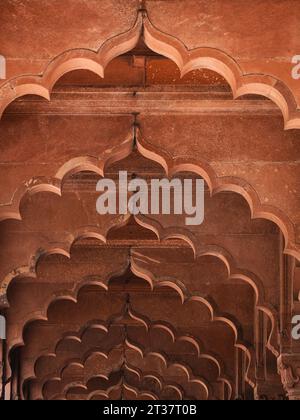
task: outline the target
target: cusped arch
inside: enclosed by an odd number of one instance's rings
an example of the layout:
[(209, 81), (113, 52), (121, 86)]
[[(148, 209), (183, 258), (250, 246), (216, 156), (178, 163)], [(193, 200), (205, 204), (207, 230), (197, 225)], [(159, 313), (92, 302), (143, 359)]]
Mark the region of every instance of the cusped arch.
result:
[[(201, 386), (207, 394), (208, 399), (210, 392), (210, 387), (204, 379), (199, 377), (194, 376), (189, 367), (183, 364), (171, 362), (166, 356), (157, 352), (144, 352), (141, 348), (127, 340), (124, 345), (126, 350), (136, 353), (136, 355), (144, 361), (150, 358), (154, 358), (167, 370), (178, 369), (186, 378), (188, 384), (195, 384)], [(118, 348), (114, 347), (107, 352), (92, 352), (82, 361), (71, 361), (65, 365), (59, 376), (49, 377), (42, 387), (45, 388), (47, 384), (53, 381), (57, 383), (63, 383), (64, 372), (66, 372), (74, 366), (80, 369), (84, 373), (86, 365), (90, 359), (97, 355), (103, 359), (103, 361), (107, 363), (107, 367), (111, 367), (110, 358), (113, 352)], [(108, 375), (100, 372), (97, 374), (92, 373), (90, 377), (88, 373), (84, 386), (90, 381), (97, 378), (108, 379)], [(155, 368), (154, 371), (155, 375), (160, 374), (164, 376), (163, 372), (156, 372)], [(121, 360), (119, 364), (123, 365), (123, 360)]]
[[(237, 63), (226, 54), (215, 49), (198, 49), (190, 51), (177, 39), (160, 31), (153, 26), (145, 12), (141, 11), (138, 15), (135, 25), (127, 32), (108, 40), (97, 53), (86, 50), (73, 50), (63, 54), (52, 61), (42, 76), (31, 76), (38, 77), (37, 92), (33, 91), (33, 82), (28, 75), (22, 83), (22, 76), (11, 81), (2, 87), (5, 106), (19, 96), (30, 93), (36, 93), (49, 99), (49, 89), (58, 78), (67, 72), (80, 68), (88, 68), (87, 62), (92, 59), (85, 58), (85, 54), (93, 54), (97, 56), (104, 71), (105, 66), (114, 58), (121, 54), (134, 48), (142, 32), (149, 48), (170, 58), (177, 64), (183, 74), (196, 68), (205, 67), (216, 71), (227, 79), (236, 97), (251, 93), (262, 94), (276, 102), (281, 109), (283, 113), (287, 128), (300, 128), (300, 117), (295, 109), (295, 100), (291, 100), (291, 92), (288, 98), (288, 89), (270, 75), (243, 75)], [(177, 172), (186, 167), (204, 177), (212, 190), (212, 184), (215, 193), (223, 190), (236, 192), (245, 197), (255, 218), (265, 218), (272, 221), (278, 225), (284, 234), (286, 245), (285, 252), (300, 260), (300, 252), (296, 244), (293, 224), (285, 214), (277, 208), (262, 204), (255, 190), (245, 181), (232, 177), (228, 178), (218, 178), (212, 168), (206, 163), (177, 161), (172, 163), (172, 172)], [(93, 169), (99, 174), (99, 168), (85, 156), (72, 162), (70, 170), (59, 172), (52, 182), (45, 184), (41, 180), (37, 181), (37, 185), (31, 185), (29, 189), (40, 191), (52, 190), (59, 193), (61, 179), (69, 172), (77, 173), (81, 168)], [(0, 220), (8, 218), (20, 218), (19, 209), (20, 200), (28, 186), (17, 192), (13, 205), (1, 210)], [(158, 158), (164, 166), (166, 163), (163, 157)], [(7, 92), (15, 96), (6, 98)], [(99, 75), (105, 74), (98, 70)], [(95, 71), (94, 65), (90, 70)]]
[[(113, 271), (106, 273), (105, 277), (100, 280), (96, 279), (85, 279), (77, 284), (76, 289), (72, 291), (57, 293), (55, 297), (55, 301), (67, 298), (76, 302), (77, 296), (81, 288), (88, 282), (91, 284), (100, 285), (104, 290), (108, 290), (110, 279), (120, 276), (126, 272), (129, 266), (132, 272), (139, 277), (145, 280), (150, 286), (152, 291), (157, 286), (163, 287), (166, 286), (172, 288), (180, 297), (182, 303), (189, 301), (196, 301), (206, 304), (213, 318), (216, 311), (215, 304), (209, 302), (200, 295), (190, 293), (186, 286), (179, 280), (173, 277), (166, 277), (160, 278), (146, 268), (138, 253), (132, 249), (128, 265), (128, 259), (119, 267)], [(205, 246), (197, 253), (196, 258), (211, 256), (220, 260), (225, 267), (228, 273), (228, 280), (241, 280), (250, 285), (252, 288), (256, 297), (256, 308), (266, 314), (271, 322), (272, 328), (268, 340), (267, 347), (276, 357), (279, 351), (276, 349), (277, 315), (273, 307), (265, 301), (263, 283), (257, 276), (252, 273), (237, 268), (233, 258), (223, 247), (215, 246)], [(10, 273), (5, 280), (6, 293), (12, 281), (16, 281), (20, 277), (37, 277), (36, 269), (41, 258), (50, 255), (61, 255), (71, 260), (71, 251), (76, 242), (84, 238), (91, 238), (96, 239), (101, 243), (106, 243), (106, 237), (101, 233), (88, 228), (84, 228), (77, 231), (74, 235), (70, 236), (70, 241), (62, 248), (49, 243), (49, 247), (42, 252), (39, 248), (28, 262), (28, 266), (24, 266)], [(30, 319), (23, 321), (22, 328), (24, 329), (26, 325), (33, 320), (43, 320), (47, 318), (47, 308), (53, 301), (52, 295), (45, 304), (43, 310), (31, 314)], [(234, 320), (220, 314), (217, 318), (223, 321), (233, 329), (236, 340), (238, 340), (239, 335), (237, 327)], [(160, 232), (163, 235), (157, 237), (161, 240), (164, 239), (173, 238), (175, 234)], [(24, 344), (22, 340), (17, 339), (12, 342), (11, 348)], [(152, 228), (151, 225), (147, 225), (148, 230)], [(244, 347), (242, 351), (247, 351)]]
[(139, 11), (135, 24), (130, 30), (106, 41), (98, 51), (79, 49), (64, 52), (51, 61), (48, 65), (41, 76), (34, 75), (20, 76), (10, 80), (0, 88), (0, 96), (2, 100), (0, 107), (0, 117), (8, 105), (16, 99), (27, 94), (35, 94), (50, 100), (50, 93), (56, 81), (65, 74), (78, 69), (89, 70), (104, 78), (104, 70), (108, 63), (115, 58), (131, 50), (136, 46), (141, 35), (143, 35), (146, 45), (152, 50), (170, 59), (177, 64), (181, 72), (182, 76), (195, 69), (204, 68), (214, 71), (224, 77), (231, 87), (235, 98), (248, 94), (256, 94), (264, 96), (275, 102), (282, 112), (286, 129), (300, 129), (300, 118), (296, 100), (289, 88), (282, 82), (270, 75), (264, 74), (244, 74), (236, 61), (225, 52), (212, 48), (198, 48), (194, 50), (188, 50), (180, 40), (157, 29), (150, 20), (146, 11)]
[[(100, 347), (93, 347), (85, 352), (86, 346), (81, 347), (80, 354), (78, 344), (82, 344), (86, 333), (96, 330), (103, 332), (103, 340), (110, 332), (109, 325), (115, 317), (108, 319), (107, 325), (102, 322), (93, 321), (87, 324), (77, 332), (72, 332), (64, 334), (58, 341), (53, 348), (55, 348), (54, 352), (43, 354), (35, 361), (34, 366), (35, 376), (27, 380), (34, 380), (41, 377), (37, 373), (42, 369), (38, 364), (43, 364), (44, 360), (49, 358), (53, 361), (58, 360), (55, 363), (58, 368), (55, 373), (51, 374), (48, 378), (61, 378), (62, 372), (61, 367), (71, 362), (83, 364), (85, 359), (92, 353), (96, 351), (100, 351)], [(149, 333), (150, 331), (159, 330), (162, 334), (166, 334), (171, 340), (173, 344), (186, 343), (192, 346), (195, 352), (195, 356), (197, 360), (203, 359), (216, 367), (218, 377), (217, 381), (222, 382), (227, 388), (230, 400), (232, 393), (232, 387), (230, 382), (222, 373), (224, 370), (223, 363), (213, 355), (201, 352), (199, 343), (197, 339), (190, 335), (179, 335), (173, 326), (164, 322), (153, 322), (138, 314), (129, 309), (129, 316), (138, 321), (145, 329)], [(58, 354), (67, 342), (69, 347), (72, 341), (75, 346), (74, 351), (70, 351), (70, 355), (66, 361), (66, 357), (62, 356), (62, 359), (57, 360)], [(45, 378), (43, 378), (41, 384), (45, 383)], [(150, 348), (150, 352), (153, 350)], [(72, 355), (74, 352), (74, 358)], [(57, 364), (59, 362), (59, 368)]]
[(162, 55), (167, 57), (176, 63), (181, 73), (182, 77), (191, 71), (197, 69), (206, 69), (214, 71), (223, 77), (231, 87), (235, 99), (248, 94), (254, 94), (263, 96), (271, 100), (280, 108), (284, 119), (285, 129), (300, 129), (300, 115), (294, 95), (284, 83), (273, 76), (266, 74), (244, 74), (237, 61), (226, 53), (215, 48), (203, 47), (190, 50), (177, 38), (162, 32), (155, 27), (150, 20), (146, 12), (144, 12), (144, 37), (146, 45), (152, 50)]
[[(37, 178), (23, 184), (15, 194), (11, 205), (0, 207), (0, 222), (8, 219), (21, 220), (20, 206), (21, 202), (27, 194), (33, 195), (42, 192), (54, 193), (61, 196), (64, 182), (71, 176), (84, 171), (90, 171), (104, 177), (106, 167), (129, 156), (134, 148), (134, 143), (142, 156), (161, 165), (169, 178), (181, 172), (191, 172), (203, 178), (209, 187), (211, 194), (214, 195), (224, 191), (237, 193), (243, 197), (249, 205), (252, 219), (265, 219), (277, 224), (285, 239), (285, 247), (284, 252), (294, 257), (300, 261), (300, 250), (296, 243), (295, 229), (290, 219), (278, 207), (263, 204), (254, 188), (243, 179), (234, 177), (219, 177), (209, 163), (205, 161), (177, 158), (173, 159), (165, 150), (159, 149), (146, 141), (140, 130), (136, 127), (134, 137), (131, 132), (125, 141), (117, 147), (107, 151), (100, 159), (86, 156), (73, 159), (64, 164), (51, 179)], [(195, 250), (195, 241), (193, 235), (188, 229), (177, 228), (168, 234), (186, 240)], [(142, 217), (139, 224), (142, 224)]]
[(23, 96), (28, 95), (36, 95), (49, 100), (53, 87), (58, 80), (67, 73), (77, 70), (88, 70), (103, 78), (105, 67), (115, 58), (133, 49), (137, 44), (142, 31), (143, 21), (141, 14), (138, 14), (136, 21), (133, 27), (126, 32), (118, 35), (108, 40), (102, 45), (98, 51), (86, 49), (78, 49), (68, 50), (55, 57), (46, 67), (42, 75), (22, 75), (9, 80), (0, 88), (0, 118), (6, 108), (10, 103)]
[[(234, 339), (234, 344), (235, 348), (241, 350), (245, 355), (247, 361), (246, 364), (246, 379), (250, 386), (254, 387), (255, 385), (249, 375), (251, 364), (254, 359), (254, 354), (253, 349), (248, 348), (246, 344), (241, 340), (239, 330), (233, 321), (227, 317), (217, 313), (212, 303), (207, 299), (201, 296), (183, 293), (178, 285), (171, 283), (169, 279), (167, 282), (161, 281), (152, 284), (152, 290), (156, 287), (169, 287), (175, 291), (182, 301), (183, 305), (192, 302), (198, 303), (206, 308), (210, 315), (210, 323), (219, 322), (228, 328), (233, 333)], [(68, 292), (64, 291), (50, 298), (47, 305), (47, 309), (37, 315), (32, 315), (31, 319), (26, 322), (23, 328), (23, 332), (28, 326), (36, 321), (48, 321), (48, 313), (51, 306), (57, 302), (62, 300), (77, 303), (80, 291), (85, 287), (91, 285), (101, 288), (103, 290), (108, 290), (108, 285), (102, 280), (86, 280), (76, 286), (76, 289)], [(149, 273), (139, 268), (138, 271), (144, 280), (145, 280), (149, 283), (155, 280), (155, 278), (149, 278)], [(25, 344), (24, 337), (22, 337), (22, 340), (18, 340), (11, 345), (10, 350), (10, 354), (15, 348)], [(128, 265), (125, 270), (122, 274), (126, 273), (128, 270)], [(113, 277), (107, 278), (106, 281), (109, 282)], [(137, 269), (136, 263), (133, 271)]]
[[(100, 390), (94, 391), (87, 395), (87, 400), (121, 400), (123, 396), (124, 392), (129, 392), (130, 396), (130, 400), (150, 400), (157, 401), (160, 399), (159, 396), (152, 392), (134, 387), (121, 380), (118, 384), (109, 387), (105, 390)], [(82, 384), (72, 383), (65, 387), (64, 394), (57, 394), (53, 396), (50, 400), (68, 400), (68, 394), (71, 394), (71, 390), (75, 391), (75, 390), (79, 393), (85, 394), (87, 390), (86, 385)], [(37, 400), (42, 400), (41, 398), (37, 398)]]
[[(145, 388), (147, 387), (143, 387), (143, 382), (149, 379), (153, 380), (157, 385), (158, 389), (159, 387), (157, 398), (162, 399), (162, 394), (169, 389), (174, 391), (177, 395), (177, 400), (181, 400), (185, 399), (184, 392), (178, 384), (174, 384), (163, 381), (165, 380), (157, 374), (150, 373), (144, 373), (135, 367), (129, 366), (125, 364), (124, 369), (125, 372), (129, 372), (134, 375), (139, 383), (139, 389)], [(109, 376), (107, 380), (108, 385), (102, 389), (92, 390), (89, 392), (89, 383), (83, 385), (86, 389), (84, 390), (90, 393), (86, 395), (88, 401), (92, 396), (99, 395), (98, 393), (99, 391), (101, 396), (105, 392), (112, 387), (117, 386), (121, 386), (125, 384), (128, 386), (134, 386), (128, 382), (127, 378), (126, 383), (122, 377), (115, 385), (108, 386), (111, 381)], [(71, 383), (65, 387), (62, 394), (56, 398), (63, 399), (67, 399), (67, 395), (71, 387), (79, 385), (77, 383), (73, 384)], [(119, 375), (124, 374), (120, 370)], [(133, 388), (137, 389), (136, 384)], [(153, 392), (153, 390), (148, 390), (148, 391)]]
[[(111, 387), (107, 391), (102, 391), (98, 390), (93, 392), (88, 395), (87, 400), (109, 400), (109, 401), (113, 400), (115, 395), (118, 394), (116, 399), (121, 400), (124, 394), (128, 393), (129, 395), (127, 398), (131, 400), (142, 400), (159, 401), (159, 396), (152, 392), (134, 387), (128, 384), (123, 381), (122, 380), (119, 384)], [(53, 399), (64, 399), (64, 396), (59, 395)], [(84, 392), (85, 386), (82, 385), (81, 388)]]
[(247, 202), (251, 212), (252, 219), (266, 219), (276, 224), (282, 232), (285, 239), (285, 248), (284, 252), (300, 260), (300, 251), (296, 244), (294, 226), (290, 219), (278, 208), (270, 205), (262, 204), (260, 199), (254, 188), (246, 181), (240, 178), (234, 177), (219, 177), (209, 163), (205, 161), (186, 159), (180, 157), (173, 159), (166, 150), (159, 149), (148, 142), (142, 135), (140, 129), (137, 129), (136, 141), (138, 150), (144, 157), (156, 162), (160, 164), (166, 172), (167, 176), (171, 177), (181, 172), (190, 172), (200, 176), (204, 179), (208, 186), (212, 195), (222, 192), (233, 192), (242, 196)]

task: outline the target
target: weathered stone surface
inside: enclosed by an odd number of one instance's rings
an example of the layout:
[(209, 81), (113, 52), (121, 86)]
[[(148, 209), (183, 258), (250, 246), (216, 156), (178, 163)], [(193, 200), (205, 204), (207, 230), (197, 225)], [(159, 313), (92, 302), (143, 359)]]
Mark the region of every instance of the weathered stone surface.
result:
[[(2, 0), (0, 18), (0, 54), (6, 59), (5, 78), (0, 81), (0, 315), (6, 315), (6, 343), (0, 340), (0, 398), (31, 400), (106, 400), (123, 399), (160, 400), (300, 399), (300, 341), (295, 338), (293, 321), (300, 313), (300, 81), (295, 75), (296, 57), (300, 54), (300, 5), (298, 0), (254, 0), (246, 3), (239, 0), (117, 0), (22, 0)], [(97, 183), (103, 176), (116, 181), (121, 170), (128, 170), (128, 180), (140, 177), (150, 182), (153, 178), (205, 179), (205, 219), (200, 226), (186, 226), (185, 215), (97, 215)]]

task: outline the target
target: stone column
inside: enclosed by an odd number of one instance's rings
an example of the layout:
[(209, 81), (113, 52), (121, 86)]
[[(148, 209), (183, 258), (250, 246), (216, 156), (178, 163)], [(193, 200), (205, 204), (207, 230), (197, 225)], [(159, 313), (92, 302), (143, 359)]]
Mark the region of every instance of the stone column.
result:
[(287, 393), (289, 400), (300, 400), (300, 354), (281, 354), (278, 359), (278, 373), (280, 374), (282, 383), (284, 388)]

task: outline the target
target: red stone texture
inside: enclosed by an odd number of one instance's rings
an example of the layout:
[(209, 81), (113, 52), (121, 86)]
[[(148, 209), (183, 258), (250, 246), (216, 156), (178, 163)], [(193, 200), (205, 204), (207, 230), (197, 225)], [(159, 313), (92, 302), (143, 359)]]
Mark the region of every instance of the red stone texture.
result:
[[(292, 318), (300, 314), (300, 82), (292, 77), (292, 57), (300, 54), (300, 4), (298, 0), (255, 0), (248, 2), (237, 0), (63, 0), (2, 0), (0, 18), (0, 54), (6, 58), (6, 79), (0, 80), (0, 315), (6, 319), (6, 340), (0, 340), (0, 400), (221, 400), (300, 399), (300, 341), (292, 336)], [(138, 176), (150, 183), (153, 178), (205, 179), (205, 220), (201, 226), (186, 226), (185, 215), (98, 215), (96, 183), (104, 177), (117, 181), (119, 172), (127, 169), (129, 180)]]

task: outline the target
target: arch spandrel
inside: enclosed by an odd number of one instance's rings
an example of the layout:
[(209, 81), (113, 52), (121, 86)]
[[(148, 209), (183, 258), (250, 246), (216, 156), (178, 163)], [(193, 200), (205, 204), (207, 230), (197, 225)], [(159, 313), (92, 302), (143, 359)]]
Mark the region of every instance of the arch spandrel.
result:
[[(145, 43), (153, 50), (173, 60), (184, 73), (198, 67), (203, 67), (214, 70), (223, 76), (230, 84), (236, 97), (246, 94), (262, 94), (275, 102), (281, 110), (284, 116), (286, 128), (299, 128), (299, 116), (297, 110), (297, 104), (291, 91), (285, 86), (284, 81), (280, 81), (280, 75), (272, 76), (261, 71), (254, 74), (244, 74), (242, 69), (237, 60), (221, 49), (207, 47), (206, 55), (198, 45), (195, 49), (189, 50), (180, 39), (165, 32), (158, 30), (149, 18), (147, 11), (143, 10), (138, 13), (136, 22), (131, 29), (107, 40), (102, 45), (98, 51), (101, 65), (97, 63), (97, 53), (92, 49), (82, 49), (76, 54), (61, 53), (56, 59), (55, 71), (50, 70), (55, 58), (43, 73), (42, 81), (37, 77), (33, 76), (28, 78), (20, 76), (13, 80), (14, 92), (8, 92), (3, 102), (2, 111), (14, 99), (28, 93), (38, 94), (48, 99), (50, 94), (49, 89), (58, 78), (67, 72), (78, 69), (89, 69), (102, 76), (106, 64), (115, 57), (132, 49), (136, 45), (141, 34), (141, 28), (143, 24)], [(1, 88), (5, 91), (5, 84)]]
[[(197, 371), (200, 381), (202, 368), (207, 380), (203, 380), (204, 399), (239, 397), (261, 399), (264, 394), (272, 398), (285, 393), (292, 399), (299, 398), (299, 345), (291, 336), (291, 319), (299, 305), (298, 262), (300, 258), (299, 167), (300, 89), (296, 54), (300, 38), (294, 24), (299, 16), (300, 8), (291, 0), (275, 6), (266, 0), (245, 5), (233, 0), (230, 8), (216, 0), (210, 5), (206, 0), (178, 2), (122, 0), (117, 5), (110, 0), (86, 7), (86, 1), (80, 0), (82, 14), (74, 7), (72, 30), (68, 31), (69, 15), (57, 32), (54, 27), (61, 18), (59, 1), (48, 7), (57, 14), (50, 13), (46, 24), (38, 9), (25, 4), (21, 22), (19, 5), (7, 0), (3, 9), (5, 39), (0, 52), (5, 59), (5, 79), (0, 81), (0, 147), (1, 155), (0, 176), (4, 181), (0, 196), (1, 255), (0, 262), (0, 316), (7, 315), (7, 346), (2, 346), (6, 380), (0, 387), (1, 398), (42, 399), (137, 399), (188, 398), (195, 393), (172, 378), (150, 377), (161, 389), (142, 379), (141, 367), (154, 340), (149, 331), (155, 323), (172, 338), (173, 342), (158, 337), (157, 341), (170, 355), (174, 349), (185, 372)], [(97, 177), (112, 176), (122, 166), (136, 174), (137, 152), (157, 165), (153, 173), (144, 160), (139, 162), (144, 177), (190, 175), (203, 178), (207, 186), (208, 215), (203, 226), (188, 229), (181, 217), (95, 217), (94, 195), (88, 191)], [(132, 367), (119, 371), (120, 377), (101, 378), (81, 375), (82, 361), (61, 358), (63, 372), (73, 369), (68, 378), (47, 377), (46, 373), (56, 366), (49, 347), (67, 333), (63, 354), (79, 351), (76, 331), (88, 322), (96, 328), (96, 307), (101, 306), (104, 320), (109, 318), (109, 309), (121, 310), (124, 300), (126, 317), (113, 318), (132, 334), (124, 343), (130, 348)], [(218, 381), (208, 375), (210, 358), (196, 365), (195, 339), (203, 338), (206, 347), (219, 350), (233, 384)], [(90, 248), (99, 250), (106, 262), (101, 269), (85, 260)], [(19, 27), (24, 43), (17, 44), (10, 27)], [(49, 344), (48, 354), (42, 354), (40, 338)], [(152, 350), (159, 360), (166, 360), (159, 347)], [(289, 30), (279, 37), (278, 22)], [(41, 42), (32, 44), (32, 34), (38, 34)], [(139, 321), (147, 334), (139, 334)], [(92, 358), (91, 342), (85, 349)], [(179, 330), (178, 347), (175, 337), (175, 327)], [(33, 360), (39, 361), (37, 374)], [(218, 337), (228, 334), (221, 344)], [(105, 350), (107, 359), (112, 343)], [(144, 285), (137, 295), (140, 280)], [(42, 389), (45, 378), (47, 394)], [(30, 30), (35, 21), (36, 31)], [(92, 31), (83, 29), (88, 24)]]
[[(204, 178), (208, 184), (211, 192), (216, 193), (220, 191), (233, 191), (243, 196), (249, 204), (253, 218), (266, 218), (277, 224), (283, 232), (286, 242), (286, 252), (296, 257), (298, 256), (297, 245), (297, 231), (294, 226), (297, 222), (298, 212), (293, 210), (298, 208), (297, 188), (298, 182), (294, 179), (297, 172), (297, 164), (290, 163), (285, 161), (273, 163), (268, 161), (264, 164), (259, 163), (258, 167), (254, 166), (254, 161), (250, 160), (247, 167), (252, 168), (246, 178), (243, 157), (239, 156), (239, 163), (216, 161), (211, 163), (207, 160), (203, 160), (204, 155), (200, 149), (190, 151), (190, 158), (183, 149), (184, 158), (177, 158), (180, 148), (175, 156), (171, 159), (168, 151), (174, 139), (169, 142), (169, 134), (162, 132), (166, 125), (158, 124), (162, 131), (161, 135), (151, 133), (151, 124), (143, 124), (143, 131), (138, 134), (138, 147), (141, 154), (161, 164), (167, 173), (171, 171), (174, 175), (181, 171), (195, 172)], [(11, 218), (20, 218), (20, 203), (26, 193), (33, 193), (41, 191), (50, 191), (60, 194), (62, 186), (66, 179), (73, 174), (86, 170), (93, 171), (102, 175), (105, 167), (114, 161), (122, 159), (130, 154), (133, 146), (133, 133), (124, 134), (124, 140), (114, 139), (120, 143), (115, 148), (103, 149), (101, 156), (75, 158), (58, 167), (56, 160), (55, 165), (56, 174), (47, 173), (47, 177), (34, 177), (16, 190), (11, 204), (2, 207), (2, 219)], [(268, 191), (267, 184), (264, 188), (259, 174), (263, 174), (265, 179), (269, 179), (275, 192)], [(291, 155), (295, 139), (290, 138), (290, 147), (285, 147), (286, 159)], [(164, 143), (157, 144), (155, 137)], [(197, 153), (202, 157), (195, 160)], [(280, 191), (284, 191), (284, 201)], [(174, 124), (177, 120), (173, 120), (170, 125)], [(107, 140), (114, 137), (108, 136)], [(286, 182), (291, 181), (291, 186)], [(154, 121), (156, 127), (158, 121)], [(10, 183), (6, 186), (11, 188)], [(204, 135), (200, 133), (200, 138)], [(280, 209), (284, 206), (284, 211)]]
[[(92, 177), (84, 181), (79, 178), (70, 184), (68, 188), (62, 192), (61, 198), (50, 193), (37, 194), (40, 190), (33, 190), (34, 196), (24, 196), (21, 207), (23, 221), (19, 222), (5, 222), (2, 226), (2, 238), (7, 249), (20, 249), (21, 254), (11, 253), (15, 258), (14, 262), (4, 257), (2, 267), (4, 280), (3, 285), (4, 290), (11, 278), (15, 277), (19, 269), (19, 274), (25, 274), (28, 263), (27, 274), (33, 272), (40, 255), (58, 251), (67, 256), (74, 241), (87, 235), (92, 236), (106, 242), (111, 228), (116, 228), (128, 223), (130, 215), (120, 216), (95, 216), (96, 188), (97, 177)], [(267, 247), (269, 253), (277, 244), (276, 229), (270, 224), (264, 225), (262, 221), (248, 223), (249, 211), (237, 197), (235, 206), (241, 206), (241, 210), (244, 215), (240, 219), (240, 227), (236, 223), (236, 218), (227, 207), (235, 196), (225, 195), (206, 199), (208, 214), (204, 227), (187, 228), (183, 224), (185, 219), (181, 217), (172, 218), (168, 221), (168, 217), (137, 217), (136, 222), (147, 229), (153, 231), (159, 239), (177, 237), (186, 240), (194, 250), (196, 256), (201, 256), (203, 251), (200, 245), (203, 240), (203, 232), (208, 238), (204, 240), (208, 245), (217, 244), (211, 235), (218, 227), (218, 221), (211, 217), (209, 210), (211, 205), (212, 212), (221, 202), (225, 212), (223, 216), (228, 218), (224, 232), (225, 236), (234, 233), (241, 233), (241, 240), (245, 232), (249, 233), (252, 243), (257, 232), (257, 247), (261, 244), (260, 236), (263, 228), (270, 235), (263, 246), (263, 250)], [(264, 286), (267, 278), (272, 278), (274, 274), (264, 271), (264, 262), (254, 269), (263, 280)], [(225, 259), (225, 265), (228, 265), (228, 256), (217, 249), (225, 244), (222, 239), (216, 249), (211, 251), (215, 255), (219, 255), (221, 259)], [(242, 257), (236, 242), (237, 250), (228, 240), (225, 246), (233, 256)], [(18, 230), (22, 231), (23, 245), (26, 237), (27, 246), (19, 247), (19, 235)], [(70, 217), (68, 210), (70, 205), (75, 213)], [(276, 285), (273, 281), (269, 291), (275, 291)], [(250, 264), (245, 258), (241, 264), (246, 267)], [(276, 306), (276, 302), (267, 295), (267, 300)], [(44, 240), (41, 242), (39, 234), (34, 232), (42, 232)], [(107, 165), (105, 172), (111, 171)], [(143, 148), (142, 153), (148, 154)], [(118, 164), (113, 166), (117, 170)], [(168, 229), (171, 223), (172, 229)], [(91, 226), (85, 228), (79, 226)], [(159, 177), (165, 176), (161, 173)], [(191, 167), (192, 171), (197, 170)], [(59, 219), (59, 226), (56, 224)], [(277, 274), (274, 278), (276, 282)], [(234, 272), (230, 274), (238, 274)]]

